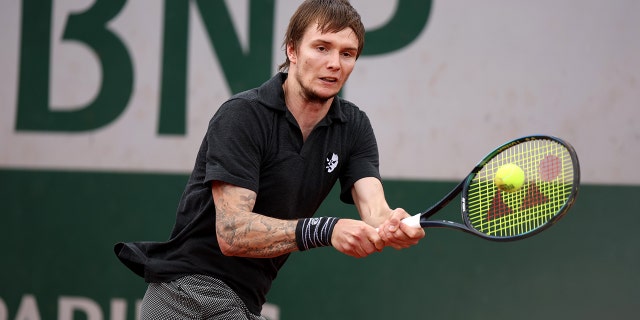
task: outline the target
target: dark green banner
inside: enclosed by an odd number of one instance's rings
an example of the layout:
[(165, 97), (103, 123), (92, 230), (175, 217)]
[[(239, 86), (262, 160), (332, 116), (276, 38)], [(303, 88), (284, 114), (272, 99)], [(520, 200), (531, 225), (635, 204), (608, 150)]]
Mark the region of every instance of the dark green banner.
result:
[[(638, 213), (640, 186), (583, 186), (575, 207), (562, 221), (538, 236), (514, 243), (494, 243), (452, 230), (428, 230), (428, 235), (419, 246), (401, 251), (389, 249), (364, 259), (354, 259), (327, 248), (294, 254), (277, 279), (268, 300), (280, 309), (280, 319), (625, 319), (635, 319), (637, 303), (640, 299), (640, 252), (637, 248), (637, 227), (640, 223)], [(167, 239), (174, 220), (174, 212), (188, 176), (178, 175), (23, 171), (0, 169), (0, 198), (2, 217), (0, 240), (5, 247), (0, 266), (0, 319), (136, 319), (136, 304), (146, 290), (144, 282), (119, 263), (111, 250), (116, 241)], [(391, 206), (401, 206), (412, 212), (424, 209), (447, 192), (454, 184), (449, 182), (404, 181), (384, 181)], [(356, 217), (355, 208), (339, 203), (335, 189), (321, 210), (322, 215)], [(455, 203), (442, 214), (444, 218), (457, 219), (459, 207)]]

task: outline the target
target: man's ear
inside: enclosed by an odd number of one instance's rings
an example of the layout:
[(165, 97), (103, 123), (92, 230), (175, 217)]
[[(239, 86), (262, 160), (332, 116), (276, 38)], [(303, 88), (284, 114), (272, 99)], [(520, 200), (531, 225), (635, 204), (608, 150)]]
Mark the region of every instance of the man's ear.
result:
[(296, 51), (293, 43), (289, 43), (286, 48), (287, 48), (287, 56), (290, 62), (293, 63), (297, 63), (297, 53)]

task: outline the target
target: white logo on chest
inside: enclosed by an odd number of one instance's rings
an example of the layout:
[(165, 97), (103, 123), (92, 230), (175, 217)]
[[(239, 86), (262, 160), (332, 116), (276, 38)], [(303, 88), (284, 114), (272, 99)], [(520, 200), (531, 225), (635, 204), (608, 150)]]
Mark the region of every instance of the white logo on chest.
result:
[(327, 164), (325, 168), (326, 168), (328, 173), (330, 173), (334, 171), (337, 166), (339, 161), (338, 156), (337, 154), (333, 153), (331, 157), (326, 159), (327, 160)]

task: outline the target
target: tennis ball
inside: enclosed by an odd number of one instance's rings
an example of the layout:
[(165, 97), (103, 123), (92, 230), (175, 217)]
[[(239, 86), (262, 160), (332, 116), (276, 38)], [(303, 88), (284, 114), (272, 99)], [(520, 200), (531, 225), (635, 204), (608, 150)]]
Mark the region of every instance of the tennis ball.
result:
[(513, 163), (509, 163), (502, 166), (496, 171), (494, 178), (494, 182), (497, 188), (503, 191), (507, 192), (511, 192), (519, 190), (523, 186), (525, 179), (524, 171), (520, 167)]

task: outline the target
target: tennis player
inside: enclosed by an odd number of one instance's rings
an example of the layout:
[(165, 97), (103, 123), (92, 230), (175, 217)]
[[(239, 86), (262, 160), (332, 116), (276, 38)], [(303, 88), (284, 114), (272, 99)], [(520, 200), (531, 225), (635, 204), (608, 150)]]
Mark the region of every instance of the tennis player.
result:
[[(353, 257), (365, 257), (388, 246), (399, 249), (415, 245), (425, 234), (422, 228), (409, 227), (399, 222), (410, 215), (403, 209), (391, 209), (386, 202), (378, 168), (378, 149), (369, 119), (356, 105), (337, 96), (350, 75), (363, 48), (365, 31), (359, 15), (347, 0), (308, 0), (301, 4), (292, 17), (285, 36), (286, 60), (280, 67), (280, 72), (259, 87), (236, 95), (221, 105), (211, 120), (197, 155), (195, 165), (178, 206), (176, 220), (168, 242), (117, 243), (114, 250), (120, 260), (149, 284), (141, 306), (141, 319), (263, 319), (260, 315), (268, 291), (279, 270), (292, 252), (328, 246)], [(355, 204), (361, 220), (331, 217), (313, 217), (316, 211), (337, 181), (341, 181), (341, 201)]]

